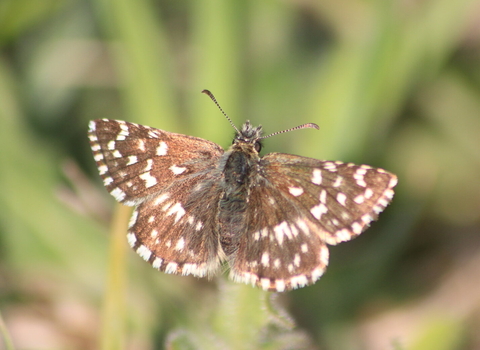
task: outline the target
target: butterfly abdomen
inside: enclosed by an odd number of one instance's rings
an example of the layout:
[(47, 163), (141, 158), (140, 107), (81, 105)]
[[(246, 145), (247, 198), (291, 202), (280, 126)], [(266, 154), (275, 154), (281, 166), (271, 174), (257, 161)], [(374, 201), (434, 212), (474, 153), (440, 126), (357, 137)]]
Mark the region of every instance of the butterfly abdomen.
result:
[(254, 162), (254, 153), (235, 150), (235, 145), (232, 151), (225, 154), (227, 158), (223, 171), (222, 181), (222, 185), (224, 192), (219, 204), (219, 224), (220, 242), (224, 251), (227, 256), (236, 251), (239, 240), (246, 231), (246, 217), (248, 190), (251, 180), (252, 166)]

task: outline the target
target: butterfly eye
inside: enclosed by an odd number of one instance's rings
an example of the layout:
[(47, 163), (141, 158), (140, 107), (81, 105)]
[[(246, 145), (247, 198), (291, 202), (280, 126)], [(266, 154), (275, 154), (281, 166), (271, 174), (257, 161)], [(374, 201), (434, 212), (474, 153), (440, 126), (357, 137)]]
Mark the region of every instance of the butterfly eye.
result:
[(254, 146), (256, 151), (259, 152), (260, 152), (262, 148), (262, 144), (258, 141), (256, 141)]

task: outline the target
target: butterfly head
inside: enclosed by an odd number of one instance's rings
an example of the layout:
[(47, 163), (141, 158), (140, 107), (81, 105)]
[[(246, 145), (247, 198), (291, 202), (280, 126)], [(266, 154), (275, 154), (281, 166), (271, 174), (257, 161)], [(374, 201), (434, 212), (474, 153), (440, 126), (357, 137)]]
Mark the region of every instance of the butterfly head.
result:
[(260, 141), (262, 133), (262, 126), (255, 127), (247, 120), (240, 130), (237, 133), (233, 141), (233, 144), (241, 143), (246, 144), (253, 145), (255, 150), (258, 152), (260, 152), (262, 145)]

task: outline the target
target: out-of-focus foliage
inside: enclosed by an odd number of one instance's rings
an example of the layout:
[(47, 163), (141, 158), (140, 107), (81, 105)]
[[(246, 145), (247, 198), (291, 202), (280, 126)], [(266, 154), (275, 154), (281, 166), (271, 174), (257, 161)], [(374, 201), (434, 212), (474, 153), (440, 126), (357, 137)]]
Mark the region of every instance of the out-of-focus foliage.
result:
[[(123, 349), (299, 349), (479, 349), (480, 345), (480, 115), (480, 0), (311, 1), (131, 0), (0, 0), (0, 312), (16, 349)], [(370, 230), (354, 241), (331, 248), (330, 266), (325, 276), (313, 286), (272, 298), (270, 294), (220, 278), (210, 281), (159, 274), (125, 247), (124, 232), (129, 210), (118, 210), (112, 219), (113, 200), (102, 187), (86, 140), (87, 121), (98, 118), (121, 119), (209, 139), (227, 147), (234, 132), (212, 102), (199, 91), (208, 87), (238, 126), (246, 119), (263, 126), (267, 133), (309, 122), (320, 124), (320, 131), (297, 131), (268, 139), (266, 151), (289, 152), (317, 158), (359, 162), (386, 168), (399, 176), (396, 198)]]

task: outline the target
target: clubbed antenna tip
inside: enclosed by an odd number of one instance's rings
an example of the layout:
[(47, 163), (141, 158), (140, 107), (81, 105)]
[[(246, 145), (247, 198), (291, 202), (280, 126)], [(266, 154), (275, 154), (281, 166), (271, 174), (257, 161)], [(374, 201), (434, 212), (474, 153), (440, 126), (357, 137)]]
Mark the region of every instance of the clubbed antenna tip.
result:
[(213, 102), (214, 102), (221, 112), (227, 119), (239, 135), (240, 133), (240, 132), (229, 117), (223, 110), (217, 101), (214, 95), (209, 90), (205, 89), (201, 91), (203, 93), (210, 97)]
[(266, 136), (261, 137), (261, 139), (263, 139), (276, 135), (300, 129), (311, 128), (313, 128), (319, 130), (319, 126), (317, 124), (313, 123), (308, 123), (300, 125), (299, 126), (288, 129), (281, 131), (275, 132)]

